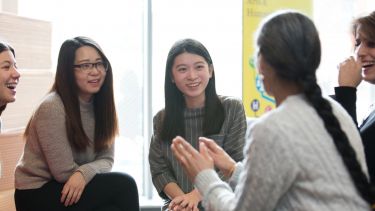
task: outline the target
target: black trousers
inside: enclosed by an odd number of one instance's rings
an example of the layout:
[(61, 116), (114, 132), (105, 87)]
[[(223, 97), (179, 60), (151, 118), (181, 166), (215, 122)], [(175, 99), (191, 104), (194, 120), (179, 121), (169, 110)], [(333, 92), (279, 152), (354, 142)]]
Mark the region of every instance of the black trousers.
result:
[(66, 207), (60, 202), (61, 194), (64, 184), (53, 180), (47, 183), (40, 188), (36, 189), (20, 190), (16, 188), (15, 195), (15, 202), (17, 211), (96, 211), (139, 211), (139, 201), (137, 187), (135, 181), (130, 175), (124, 173), (110, 172), (109, 173), (97, 174), (86, 186), (82, 194), (80, 199), (76, 204)]

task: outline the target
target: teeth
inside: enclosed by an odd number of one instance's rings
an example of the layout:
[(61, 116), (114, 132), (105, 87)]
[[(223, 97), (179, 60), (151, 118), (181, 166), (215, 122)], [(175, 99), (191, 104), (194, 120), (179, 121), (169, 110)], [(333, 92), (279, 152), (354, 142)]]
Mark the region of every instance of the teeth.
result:
[(375, 61), (367, 61), (362, 63), (364, 64), (361, 66), (365, 67), (370, 66), (375, 64)]
[(199, 85), (199, 83), (195, 83), (191, 84), (188, 84), (189, 87), (195, 87)]
[(7, 83), (6, 86), (8, 88), (14, 89), (17, 85), (17, 83)]

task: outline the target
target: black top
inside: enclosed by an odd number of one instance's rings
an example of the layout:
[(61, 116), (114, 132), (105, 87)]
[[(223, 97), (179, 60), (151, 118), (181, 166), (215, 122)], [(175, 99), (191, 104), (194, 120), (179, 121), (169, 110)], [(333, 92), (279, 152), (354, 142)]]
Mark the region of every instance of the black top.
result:
[[(367, 164), (371, 181), (375, 183), (375, 110), (373, 110), (367, 118), (363, 122), (359, 127), (360, 134), (363, 142), (366, 159)], [(335, 100), (341, 104), (346, 110), (353, 119), (357, 126), (356, 105), (356, 88), (352, 87), (335, 87), (335, 97), (334, 95)]]

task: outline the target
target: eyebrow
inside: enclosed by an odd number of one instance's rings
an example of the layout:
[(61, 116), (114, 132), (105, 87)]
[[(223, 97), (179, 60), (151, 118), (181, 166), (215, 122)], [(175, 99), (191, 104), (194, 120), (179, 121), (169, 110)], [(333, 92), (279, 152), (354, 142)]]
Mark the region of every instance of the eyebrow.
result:
[(194, 64), (194, 65), (199, 64), (205, 64), (207, 63), (203, 61), (199, 61), (195, 63)]
[[(203, 61), (199, 61), (197, 63), (196, 61), (193, 65), (201, 64), (205, 64), (207, 63)], [(174, 67), (176, 67), (177, 68), (181, 66), (188, 66), (185, 64), (180, 64)]]
[(174, 67), (176, 68), (184, 66), (188, 66), (185, 64), (179, 64)]
[[(83, 60), (78, 60), (77, 63), (90, 62), (90, 59), (81, 59)], [(101, 58), (97, 58), (96, 57), (95, 62), (98, 61), (103, 61), (103, 59)]]
[(1, 65), (6, 64), (12, 64), (12, 62), (8, 60), (4, 61), (0, 63)]

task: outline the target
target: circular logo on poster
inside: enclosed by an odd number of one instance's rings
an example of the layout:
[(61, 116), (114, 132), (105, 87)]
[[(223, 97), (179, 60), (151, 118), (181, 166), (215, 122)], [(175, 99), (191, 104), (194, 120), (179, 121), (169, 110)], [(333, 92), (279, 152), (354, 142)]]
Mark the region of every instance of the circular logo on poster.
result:
[(252, 99), (250, 106), (251, 110), (255, 112), (259, 110), (260, 108), (260, 101), (258, 99), (254, 99), (253, 101)]

